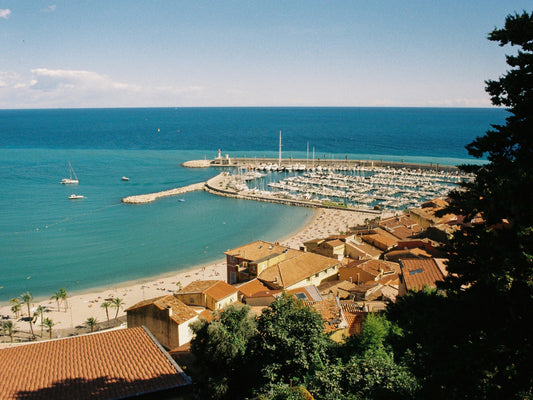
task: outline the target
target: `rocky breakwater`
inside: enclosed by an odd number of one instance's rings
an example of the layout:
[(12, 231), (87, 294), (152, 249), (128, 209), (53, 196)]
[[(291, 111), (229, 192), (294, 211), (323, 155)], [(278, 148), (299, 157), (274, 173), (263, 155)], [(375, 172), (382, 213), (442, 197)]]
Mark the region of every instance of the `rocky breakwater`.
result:
[(183, 167), (192, 168), (207, 168), (211, 166), (211, 160), (191, 160), (183, 163), (182, 164)]
[(152, 202), (159, 198), (173, 196), (193, 191), (204, 190), (205, 186), (205, 182), (201, 182), (199, 183), (193, 184), (186, 186), (165, 191), (153, 193), (131, 196), (123, 198), (121, 202), (128, 204), (143, 204)]

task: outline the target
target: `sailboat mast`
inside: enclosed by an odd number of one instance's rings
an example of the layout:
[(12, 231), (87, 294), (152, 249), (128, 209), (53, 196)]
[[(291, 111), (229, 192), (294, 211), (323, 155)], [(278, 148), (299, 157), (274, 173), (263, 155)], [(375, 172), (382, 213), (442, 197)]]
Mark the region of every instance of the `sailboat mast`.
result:
[(308, 168), (309, 151), (309, 142), (307, 142), (307, 146), (306, 161), (306, 167)]
[(279, 158), (278, 165), (281, 166), (282, 154), (282, 142), (281, 131), (280, 129), (279, 136)]

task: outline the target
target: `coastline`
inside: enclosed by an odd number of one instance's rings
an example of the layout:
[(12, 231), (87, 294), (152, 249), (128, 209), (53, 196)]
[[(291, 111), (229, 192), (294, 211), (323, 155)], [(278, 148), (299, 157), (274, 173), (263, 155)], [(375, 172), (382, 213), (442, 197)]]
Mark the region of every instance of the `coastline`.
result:
[[(107, 324), (106, 310), (100, 306), (106, 299), (119, 298), (123, 301), (124, 308), (120, 309), (117, 316), (118, 322), (123, 321), (125, 314), (124, 310), (143, 300), (170, 294), (176, 291), (178, 281), (183, 287), (196, 280), (218, 279), (226, 281), (226, 261), (222, 259), (209, 264), (196, 266), (186, 270), (148, 278), (144, 280), (128, 281), (106, 288), (97, 288), (81, 293), (76, 293), (68, 297), (68, 311), (62, 303), (59, 312), (57, 303), (53, 300), (36, 300), (32, 305), (32, 310), (40, 305), (45, 308), (44, 318), (50, 318), (54, 323), (52, 338), (56, 338), (87, 332), (83, 327), (84, 323), (88, 318), (93, 317), (100, 323)], [(280, 244), (297, 249), (307, 240), (331, 235), (344, 231), (349, 227), (364, 223), (365, 218), (369, 217), (366, 213), (331, 209), (316, 209), (313, 216), (308, 219), (301, 228), (278, 241)], [(0, 307), (0, 315), (9, 315), (14, 324), (17, 331), (16, 339), (22, 340), (29, 337), (29, 325), (24, 319), (26, 306), (21, 307), (22, 315), (15, 319), (9, 304), (5, 304)], [(115, 319), (116, 308), (109, 308), (109, 320), (113, 323)], [(38, 340), (40, 340), (40, 320), (33, 326)], [(42, 339), (49, 338), (46, 328)], [(10, 343), (5, 343), (7, 338), (3, 337), (4, 346)]]

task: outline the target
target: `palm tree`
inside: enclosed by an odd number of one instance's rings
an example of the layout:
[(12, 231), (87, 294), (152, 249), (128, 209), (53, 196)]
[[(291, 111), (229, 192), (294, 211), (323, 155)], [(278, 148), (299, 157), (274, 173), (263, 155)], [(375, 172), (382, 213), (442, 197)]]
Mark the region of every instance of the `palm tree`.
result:
[(18, 318), (21, 310), (21, 305), (20, 303), (16, 303), (12, 305), (11, 310), (15, 315), (16, 318)]
[(14, 339), (14, 326), (13, 322), (9, 321), (6, 321), (2, 323), (2, 328), (5, 334), (9, 335), (11, 339), (11, 343), (13, 343)]
[(55, 325), (51, 319), (47, 318), (46, 318), (43, 323), (49, 330), (49, 338), (52, 339), (52, 327)]
[(59, 303), (62, 298), (62, 294), (60, 289), (59, 291), (55, 292), (53, 296), (50, 297), (50, 300), (55, 300), (57, 304), (58, 308), (58, 311), (60, 311), (60, 303)]
[(91, 329), (91, 333), (94, 332), (95, 326), (96, 326), (98, 322), (96, 318), (92, 317), (89, 317), (84, 323), (85, 326), (90, 328)]
[(65, 312), (67, 312), (68, 307), (68, 303), (67, 298), (68, 296), (66, 291), (65, 288), (60, 288), (59, 292), (61, 300), (65, 303)]
[(20, 305), (20, 301), (18, 297), (14, 297), (16, 298), (11, 298), (9, 301), (10, 304), (12, 304), (11, 310), (15, 315), (16, 318), (18, 318), (21, 306)]
[(33, 317), (30, 310), (31, 302), (33, 301), (33, 297), (31, 293), (27, 292), (20, 296), (21, 299), (23, 304), (26, 304), (28, 312), (28, 321), (30, 325), (30, 327), (32, 338), (36, 338), (33, 330)]
[(43, 316), (45, 309), (46, 308), (41, 305), (39, 305), (36, 310), (33, 316), (40, 317), (41, 323), (40, 322), (41, 328), (41, 338), (43, 335)]
[(108, 326), (109, 324), (109, 308), (113, 305), (110, 302), (106, 301), (105, 301), (101, 304), (101, 308), (104, 308), (106, 313), (107, 320)]
[(123, 307), (124, 304), (122, 299), (118, 298), (113, 298), (111, 306), (115, 308), (116, 308), (115, 320), (117, 319), (120, 308), (124, 308)]

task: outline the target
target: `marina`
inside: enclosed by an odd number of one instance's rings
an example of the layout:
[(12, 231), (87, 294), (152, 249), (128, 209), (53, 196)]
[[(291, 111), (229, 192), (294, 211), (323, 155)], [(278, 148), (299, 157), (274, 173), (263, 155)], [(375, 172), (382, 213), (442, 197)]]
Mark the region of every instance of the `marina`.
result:
[(253, 171), (232, 174), (228, 172), (226, 187), (242, 195), (260, 198), (289, 200), (293, 202), (299, 202), (308, 206), (352, 209), (360, 211), (400, 210), (419, 207), (423, 202), (434, 198), (447, 196), (450, 191), (459, 187), (460, 183), (470, 180), (470, 176), (456, 172), (402, 169), (386, 167), (360, 167), (349, 170), (316, 169), (304, 172), (294, 171), (279, 173), (260, 173)]
[[(452, 190), (458, 188), (461, 183), (472, 179), (471, 175), (461, 173), (456, 167), (424, 165), (417, 168), (402, 167), (397, 169), (389, 164), (379, 165), (348, 162), (338, 164), (314, 165), (310, 167), (298, 162), (289, 165), (268, 163), (247, 164), (243, 159), (231, 160), (227, 158), (223, 159), (219, 156), (212, 162), (197, 160), (186, 162), (182, 165), (194, 168), (213, 166), (225, 166), (224, 171), (207, 181), (162, 192), (133, 196), (122, 199), (122, 203), (139, 204), (151, 202), (158, 198), (176, 195), (197, 190), (204, 190), (214, 194), (230, 197), (308, 207), (336, 208), (356, 211), (376, 213), (386, 210), (400, 210), (419, 207), (423, 202), (434, 198), (446, 196)], [(217, 163), (224, 160), (228, 162)]]

